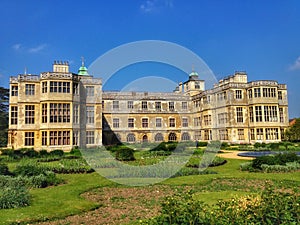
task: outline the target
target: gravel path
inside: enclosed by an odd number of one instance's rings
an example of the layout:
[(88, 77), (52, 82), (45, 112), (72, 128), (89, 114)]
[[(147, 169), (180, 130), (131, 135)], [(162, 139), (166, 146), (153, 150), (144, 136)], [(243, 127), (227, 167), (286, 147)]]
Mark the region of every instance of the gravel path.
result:
[(248, 152), (246, 151), (235, 151), (221, 150), (225, 153), (222, 153), (218, 154), (218, 156), (224, 158), (239, 159), (247, 160), (254, 159), (253, 157), (244, 157), (238, 156), (239, 153)]

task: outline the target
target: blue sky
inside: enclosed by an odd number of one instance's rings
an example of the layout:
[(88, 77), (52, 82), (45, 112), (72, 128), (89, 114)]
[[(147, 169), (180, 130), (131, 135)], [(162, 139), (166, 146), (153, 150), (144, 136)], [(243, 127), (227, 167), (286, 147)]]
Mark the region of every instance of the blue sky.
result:
[[(81, 63), (81, 56), (84, 56), (87, 66), (101, 55), (113, 48), (129, 42), (144, 40), (160, 40), (172, 42), (184, 46), (199, 55), (207, 64), (214, 73), (218, 79), (231, 74), (238, 69), (247, 71), (249, 80), (268, 79), (277, 80), (288, 85), (290, 117), (300, 117), (299, 90), (300, 76), (300, 1), (295, 0), (285, 1), (270, 0), (260, 1), (253, 0), (249, 1), (212, 0), (208, 1), (192, 0), (188, 1), (180, 0), (124, 0), (73, 1), (65, 0), (43, 1), (1, 0), (0, 29), (0, 86), (8, 86), (9, 76), (23, 73), (26, 66), (28, 73), (37, 74), (43, 71), (50, 71), (54, 60), (69, 60), (72, 71), (76, 72)], [(164, 65), (152, 65), (148, 63), (143, 67), (139, 66), (126, 69), (120, 74), (119, 78), (107, 85), (107, 89), (120, 89), (129, 82), (128, 77), (138, 78), (139, 74), (146, 73), (150, 75), (165, 74), (175, 82), (184, 80), (186, 75), (175, 69), (168, 70)]]

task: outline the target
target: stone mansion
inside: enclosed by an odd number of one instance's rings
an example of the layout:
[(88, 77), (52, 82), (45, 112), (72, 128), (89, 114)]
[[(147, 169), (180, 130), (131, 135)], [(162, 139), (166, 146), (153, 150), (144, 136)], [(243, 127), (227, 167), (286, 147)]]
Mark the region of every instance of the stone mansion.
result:
[(234, 143), (276, 142), (281, 141), (289, 120), (288, 115), (287, 86), (271, 80), (248, 81), (246, 72), (237, 72), (233, 75), (221, 80), (211, 89), (205, 91), (205, 83), (194, 70), (185, 82), (179, 84), (173, 92), (168, 93), (103, 91), (101, 79), (88, 74), (87, 68), (82, 64), (77, 74), (69, 72), (69, 62), (54, 61), (53, 72), (44, 72), (39, 75), (29, 75), (25, 74), (10, 78), (9, 122), (8, 147), (16, 149), (27, 147), (37, 149), (57, 149), (70, 150), (73, 146), (88, 147), (124, 142), (128, 143), (139, 142), (186, 141), (206, 141), (217, 140)]

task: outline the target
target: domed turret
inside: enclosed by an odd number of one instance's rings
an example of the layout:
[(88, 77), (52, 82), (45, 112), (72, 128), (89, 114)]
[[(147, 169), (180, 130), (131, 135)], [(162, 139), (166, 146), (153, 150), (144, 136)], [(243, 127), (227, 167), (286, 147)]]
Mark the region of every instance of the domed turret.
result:
[(199, 76), (198, 73), (193, 70), (189, 75), (190, 80), (198, 80)]
[(78, 70), (78, 75), (90, 75), (88, 74), (88, 70), (84, 65), (84, 60), (82, 56), (82, 64), (80, 68)]

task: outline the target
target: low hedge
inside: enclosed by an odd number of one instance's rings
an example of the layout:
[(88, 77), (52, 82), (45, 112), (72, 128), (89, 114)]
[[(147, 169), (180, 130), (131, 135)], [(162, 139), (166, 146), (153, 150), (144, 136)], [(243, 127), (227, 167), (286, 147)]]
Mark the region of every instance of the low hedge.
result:
[(0, 163), (0, 175), (11, 175), (10, 171), (9, 170), (7, 165), (3, 163)]
[(200, 170), (197, 168), (184, 167), (182, 168), (174, 175), (171, 177), (187, 176), (191, 175), (195, 175), (212, 174), (217, 174), (217, 172), (208, 170)]
[(11, 149), (7, 149), (1, 150), (1, 152), (3, 156), (7, 156), (12, 159), (17, 160), (25, 158), (37, 158), (56, 157), (61, 157), (61, 159), (64, 155), (64, 153), (62, 150), (58, 150), (58, 149), (48, 152), (45, 150), (37, 151), (31, 148), (24, 148), (15, 150)]
[(61, 173), (65, 174), (76, 173), (90, 173), (95, 171), (87, 164), (85, 160), (81, 159), (71, 159), (73, 160), (67, 159), (63, 159), (57, 162), (43, 163), (41, 163), (41, 167), (45, 168), (47, 170), (51, 171), (55, 173)]
[(116, 152), (116, 159), (120, 161), (131, 161), (135, 160), (134, 154), (134, 150), (129, 148), (125, 148), (121, 149), (118, 149)]
[(62, 180), (56, 177), (55, 173), (51, 171), (47, 168), (40, 165), (35, 161), (33, 160), (22, 160), (16, 167), (16, 168), (13, 172), (15, 179), (19, 180), (19, 182), (23, 182), (24, 185), (28, 187), (43, 188), (49, 186), (56, 185), (62, 182)]
[(289, 162), (291, 163), (286, 163), (286, 165), (270, 165), (262, 164), (261, 167), (263, 172), (269, 173), (274, 172), (278, 173), (285, 172), (290, 172), (300, 170), (300, 163), (296, 162)]
[(296, 154), (292, 152), (288, 153), (287, 153), (272, 155), (270, 155), (258, 157), (254, 159), (250, 162), (242, 163), (240, 166), (240, 170), (244, 171), (255, 172), (263, 171), (264, 172), (287, 172), (296, 171), (300, 169), (300, 157)]
[(26, 188), (26, 187), (23, 182), (11, 177), (7, 176), (0, 176), (0, 209), (6, 209), (22, 207), (27, 206), (30, 204), (30, 196), (29, 192)]
[(256, 169), (262, 170), (261, 164), (272, 165), (284, 165), (289, 162), (300, 162), (300, 159), (295, 153), (291, 152), (289, 153), (279, 154), (273, 155), (263, 156), (255, 158), (252, 162), (252, 166), (255, 170)]
[(189, 161), (187, 162), (186, 167), (199, 168), (201, 162), (201, 165), (206, 165), (208, 164), (209, 167), (214, 167), (218, 166), (223, 165), (228, 161), (223, 158), (219, 157), (214, 157), (214, 159), (210, 162), (209, 163), (203, 162), (201, 158), (195, 157), (191, 157)]

